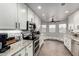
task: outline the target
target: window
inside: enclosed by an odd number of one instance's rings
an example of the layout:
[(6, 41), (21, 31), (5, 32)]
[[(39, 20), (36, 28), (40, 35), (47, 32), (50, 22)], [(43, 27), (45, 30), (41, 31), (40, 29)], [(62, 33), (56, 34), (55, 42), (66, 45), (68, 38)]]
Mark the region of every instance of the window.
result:
[(41, 25), (42, 27), (42, 32), (46, 32), (46, 25)]
[(75, 27), (74, 29), (76, 30), (79, 30), (79, 24), (75, 24), (74, 28)]
[(55, 32), (56, 26), (57, 25), (49, 25), (49, 32)]
[(59, 32), (61, 33), (65, 33), (66, 31), (66, 24), (59, 24)]

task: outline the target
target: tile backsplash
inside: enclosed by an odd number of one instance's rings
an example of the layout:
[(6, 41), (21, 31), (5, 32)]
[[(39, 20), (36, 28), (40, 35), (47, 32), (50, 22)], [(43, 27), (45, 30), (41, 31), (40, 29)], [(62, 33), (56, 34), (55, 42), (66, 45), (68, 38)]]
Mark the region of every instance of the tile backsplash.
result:
[(12, 37), (19, 36), (21, 35), (21, 31), (19, 30), (0, 30), (0, 33), (7, 33), (8, 35), (8, 37)]

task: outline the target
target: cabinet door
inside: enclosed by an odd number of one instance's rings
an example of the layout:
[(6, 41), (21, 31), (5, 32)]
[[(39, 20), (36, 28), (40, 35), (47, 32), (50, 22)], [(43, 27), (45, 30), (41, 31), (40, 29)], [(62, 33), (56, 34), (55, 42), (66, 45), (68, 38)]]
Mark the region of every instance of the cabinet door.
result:
[(16, 29), (17, 16), (17, 4), (15, 3), (1, 3), (0, 6), (0, 29)]
[(30, 21), (34, 22), (34, 15), (33, 11), (29, 8), (28, 9), (28, 21)]
[(28, 56), (28, 47), (26, 47), (25, 50), (25, 56)]
[(21, 56), (25, 56), (25, 47), (21, 52)]
[(74, 41), (72, 43), (72, 54), (75, 56), (79, 56), (79, 43)]
[(40, 29), (41, 21), (37, 15), (35, 15), (34, 23), (35, 23), (37, 28), (35, 29), (39, 30)]
[(32, 43), (28, 46), (27, 47), (28, 56), (33, 56), (33, 44)]
[(23, 49), (14, 55), (15, 56), (25, 56), (25, 48)]
[(27, 27), (26, 28), (27, 16), (27, 6), (24, 4), (18, 4), (18, 19), (19, 25), (20, 27), (18, 28), (22, 29), (26, 29)]

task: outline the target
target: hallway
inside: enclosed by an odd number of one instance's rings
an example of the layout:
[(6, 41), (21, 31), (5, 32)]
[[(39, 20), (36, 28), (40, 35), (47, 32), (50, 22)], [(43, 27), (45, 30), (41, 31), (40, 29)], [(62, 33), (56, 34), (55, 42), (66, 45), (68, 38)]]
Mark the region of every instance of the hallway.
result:
[(39, 56), (71, 56), (71, 53), (64, 47), (63, 43), (58, 41), (46, 40), (44, 43), (44, 44), (41, 49), (38, 55)]

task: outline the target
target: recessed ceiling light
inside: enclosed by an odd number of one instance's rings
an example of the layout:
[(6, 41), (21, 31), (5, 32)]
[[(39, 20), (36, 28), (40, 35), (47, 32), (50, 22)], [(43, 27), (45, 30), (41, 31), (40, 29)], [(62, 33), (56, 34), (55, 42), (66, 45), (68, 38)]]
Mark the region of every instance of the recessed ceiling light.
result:
[(69, 11), (65, 11), (65, 13), (69, 13)]
[(36, 7), (40, 10), (42, 9), (42, 6), (40, 6)]

